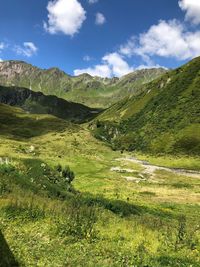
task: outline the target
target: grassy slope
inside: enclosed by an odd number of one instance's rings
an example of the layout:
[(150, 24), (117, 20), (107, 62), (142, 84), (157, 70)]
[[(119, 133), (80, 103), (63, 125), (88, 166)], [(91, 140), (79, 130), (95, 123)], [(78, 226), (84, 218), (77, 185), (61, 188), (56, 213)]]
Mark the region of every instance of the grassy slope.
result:
[(30, 90), (25, 88), (13, 87), (6, 87), (0, 86), (0, 103), (2, 103), (20, 107), (27, 111), (31, 113), (44, 114), (50, 114), (66, 120), (74, 121), (79, 122), (87, 121), (93, 118), (98, 111), (85, 106), (81, 104), (70, 102), (55, 96), (47, 96), (40, 92), (34, 92)]
[[(51, 116), (25, 114), (22, 110), (4, 105), (0, 105), (0, 143), (0, 154), (2, 158), (8, 157), (15, 171), (9, 169), (3, 165), (0, 166), (1, 184), (0, 210), (1, 228), (6, 239), (16, 258), (22, 266), (40, 266), (139, 266), (148, 266), (152, 267), (167, 266), (179, 267), (188, 266), (199, 266), (200, 239), (198, 225), (199, 219), (199, 194), (200, 180), (162, 171), (157, 172), (153, 180), (140, 183), (127, 182), (123, 177), (131, 174), (111, 172), (110, 167), (134, 168), (136, 174), (141, 171), (141, 165), (115, 160), (121, 156), (119, 152), (114, 152), (92, 137), (89, 131), (83, 126), (74, 125)], [(59, 163), (63, 165), (67, 164), (76, 172), (76, 178), (73, 185), (80, 193), (75, 196), (50, 182), (42, 167), (42, 162), (53, 168)], [(62, 199), (58, 197), (57, 191), (62, 191)], [(34, 146), (34, 152), (29, 151), (30, 146)]]
[[(83, 83), (84, 82), (74, 83), (74, 89), (68, 92), (66, 98), (76, 102), (83, 103), (89, 106), (95, 107), (106, 108), (110, 107), (110, 105), (117, 102), (122, 99), (126, 96), (133, 95), (137, 95), (141, 89), (142, 85), (147, 83), (151, 81), (160, 76), (167, 71), (163, 69), (146, 69), (144, 70), (136, 71), (124, 76), (118, 80), (111, 80), (105, 83), (94, 81), (99, 78), (93, 78), (94, 80), (93, 85), (88, 84), (88, 85), (84, 90)], [(78, 81), (79, 77), (72, 78)]]
[[(200, 89), (199, 85), (200, 81), (200, 58), (197, 58), (192, 61), (181, 68), (170, 72), (143, 87), (143, 91), (140, 95), (127, 98), (116, 104), (99, 116), (99, 121), (105, 121), (97, 131), (96, 135), (105, 135), (113, 144), (117, 148), (135, 149), (157, 153), (187, 153), (199, 154), (200, 150), (200, 128), (199, 124), (200, 112)], [(110, 130), (113, 135), (109, 136), (109, 131), (105, 131), (105, 124), (107, 124), (107, 129), (112, 129), (114, 121), (118, 127), (118, 132), (121, 134), (116, 134), (116, 131)]]
[(103, 108), (108, 107), (130, 93), (137, 93), (141, 85), (150, 81), (164, 73), (165, 69), (155, 69), (143, 70), (132, 73), (121, 78), (120, 80), (116, 78), (110, 79), (103, 79), (99, 77), (93, 77), (87, 74), (85, 74), (75, 77), (69, 76), (62, 71), (56, 68), (52, 68), (47, 70), (43, 70), (26, 63), (17, 61), (7, 61), (0, 63), (0, 84), (9, 86), (13, 85), (28, 88), (34, 91), (40, 91), (47, 95), (55, 95), (70, 101), (85, 104), (85, 105), (97, 108)]

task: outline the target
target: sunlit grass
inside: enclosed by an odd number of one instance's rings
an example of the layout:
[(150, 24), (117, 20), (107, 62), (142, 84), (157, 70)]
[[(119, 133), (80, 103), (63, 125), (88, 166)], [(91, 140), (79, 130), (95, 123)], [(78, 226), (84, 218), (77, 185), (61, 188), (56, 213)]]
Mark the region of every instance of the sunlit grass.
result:
[(141, 154), (136, 154), (138, 158), (138, 159), (145, 160), (149, 161), (149, 163), (154, 164), (160, 166), (162, 166), (181, 169), (196, 170), (200, 170), (200, 158), (196, 156), (196, 157), (182, 155), (176, 156), (157, 156)]
[[(200, 180), (189, 176), (176, 174), (166, 171), (157, 171), (153, 177), (138, 183), (127, 181), (123, 176), (131, 176), (144, 171), (144, 167), (139, 164), (119, 159), (133, 154), (113, 151), (101, 142), (92, 137), (86, 126), (72, 127), (59, 120), (62, 130), (43, 132), (43, 129), (37, 129), (42, 133), (30, 138), (14, 139), (2, 132), (1, 136), (0, 157), (8, 157), (10, 164), (16, 168), (16, 173), (8, 172), (1, 175), (1, 183), (2, 192), (0, 199), (0, 210), (1, 228), (8, 243), (18, 261), (26, 266), (34, 266), (37, 260), (37, 266), (92, 266), (106, 267), (115, 266), (149, 266), (154, 267), (167, 266), (176, 267), (199, 266), (200, 234), (198, 226), (200, 217)], [(42, 174), (41, 163), (48, 164), (53, 170), (57, 164), (69, 165), (76, 175), (73, 185), (77, 193), (75, 194), (66, 191), (58, 196), (57, 191), (53, 191), (54, 185), (47, 183), (48, 177)], [(188, 168), (194, 166), (199, 162), (198, 158), (155, 157), (142, 155), (136, 155), (140, 158), (159, 165)], [(84, 217), (85, 211), (90, 209), (93, 222), (92, 234), (87, 227), (89, 213)], [(111, 171), (111, 167), (117, 167), (134, 170), (134, 174)], [(85, 227), (79, 236), (80, 225)], [(34, 146), (34, 151), (30, 152), (30, 146)], [(80, 221), (72, 220), (72, 215)], [(179, 236), (184, 236), (182, 241)], [(60, 186), (56, 190), (61, 191)], [(26, 127), (19, 125), (17, 127)]]

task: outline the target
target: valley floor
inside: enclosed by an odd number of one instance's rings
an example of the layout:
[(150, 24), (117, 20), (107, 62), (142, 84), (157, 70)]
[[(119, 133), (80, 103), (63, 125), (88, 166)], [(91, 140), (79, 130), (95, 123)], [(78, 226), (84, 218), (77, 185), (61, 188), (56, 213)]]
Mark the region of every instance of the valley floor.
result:
[[(38, 133), (31, 137), (6, 135), (6, 131), (1, 131), (0, 140), (0, 158), (2, 162), (6, 160), (17, 169), (17, 173), (1, 167), (6, 164), (0, 163), (0, 173), (2, 181), (0, 185), (0, 222), (3, 235), (20, 266), (47, 266), (51, 267), (78, 266), (139, 266), (155, 267), (160, 266), (183, 267), (200, 267), (200, 176), (198, 172), (199, 158), (177, 158), (163, 157), (157, 158), (144, 155), (123, 154), (113, 151), (92, 136), (85, 126), (68, 126), (59, 124), (59, 130), (52, 129), (44, 133)], [(52, 190), (49, 194), (44, 182), (46, 178), (41, 171), (45, 163), (53, 169), (58, 164), (69, 165), (76, 175), (73, 185), (77, 194), (70, 193), (61, 197), (55, 195)], [(188, 171), (182, 173), (165, 167), (172, 167), (196, 170), (195, 174)], [(25, 173), (28, 180), (25, 187), (20, 179)], [(153, 165), (146, 165), (141, 161), (135, 160), (135, 156), (142, 160), (147, 160)], [(154, 165), (164, 166), (163, 168), (159, 168)], [(13, 180), (14, 175), (19, 183)], [(16, 127), (18, 132), (21, 125)]]

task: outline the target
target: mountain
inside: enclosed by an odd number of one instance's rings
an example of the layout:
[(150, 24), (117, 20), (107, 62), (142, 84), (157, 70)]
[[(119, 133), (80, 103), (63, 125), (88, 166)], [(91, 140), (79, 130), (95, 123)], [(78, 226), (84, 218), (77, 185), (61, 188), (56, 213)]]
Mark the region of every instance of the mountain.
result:
[(200, 56), (187, 64), (175, 70), (168, 72), (161, 77), (145, 85), (142, 89), (139, 95), (128, 97), (119, 102), (108, 109), (97, 118), (96, 125), (94, 131), (96, 137), (107, 141), (116, 149), (137, 150), (154, 153), (177, 153), (196, 154), (200, 155)]
[(63, 119), (79, 123), (87, 121), (93, 118), (98, 114), (98, 110), (87, 107), (81, 104), (73, 103), (57, 97), (55, 96), (47, 96), (40, 92), (34, 92), (30, 90), (25, 88), (11, 87), (6, 87), (0, 86), (0, 103), (8, 104), (8, 105), (20, 107), (26, 111), (30, 113), (41, 114), (50, 114)]
[(26, 139), (27, 143), (29, 142), (30, 138), (41, 136), (49, 133), (53, 133), (66, 131), (74, 129), (78, 130), (79, 124), (74, 124), (68, 121), (60, 119), (56, 117), (46, 114), (31, 114), (26, 112), (21, 108), (8, 105), (0, 103), (0, 127), (1, 131), (0, 133), (1, 139), (4, 138), (11, 140), (22, 140)]
[[(200, 217), (199, 194), (200, 178), (199, 180), (200, 157), (180, 156), (155, 157), (143, 154), (138, 155), (153, 165), (148, 165), (131, 157), (132, 153), (121, 154), (120, 151), (114, 151), (93, 136), (87, 123), (81, 125), (70, 121), (69, 113), (65, 120), (46, 114), (29, 114), (33, 112), (49, 109), (62, 115), (68, 108), (72, 115), (76, 107), (78, 119), (82, 112), (92, 111), (89, 108), (62, 100), (55, 96), (47, 97), (41, 93), (33, 92), (27, 89), (12, 87), (1, 87), (1, 101), (11, 105), (0, 103), (0, 266), (35, 266), (37, 261), (37, 266), (102, 266), (106, 267), (127, 266), (171, 267), (190, 266), (199, 266), (199, 225)], [(181, 69), (142, 88), (141, 95), (127, 98), (101, 114), (95, 122), (88, 122), (102, 130), (102, 139), (110, 136), (115, 130), (116, 138), (112, 140), (107, 139), (115, 149), (134, 144), (127, 138), (137, 131), (143, 137), (140, 127), (152, 122), (154, 114), (158, 114), (160, 123), (164, 123), (163, 115), (156, 110), (146, 118), (143, 113), (140, 114), (142, 119), (136, 124), (133, 116), (143, 110), (148, 113), (152, 110), (151, 103), (155, 97), (162, 105), (162, 114), (167, 115), (173, 109), (176, 116), (176, 104), (180, 95), (180, 119), (175, 121), (177, 125), (184, 118), (193, 120), (191, 115), (199, 108), (199, 76), (197, 66), (192, 64), (186, 69)], [(179, 132), (171, 120), (171, 128), (175, 134)], [(177, 170), (159, 167), (157, 165), (183, 169)], [(153, 134), (157, 135), (158, 131), (154, 126)], [(178, 86), (173, 89), (173, 83)], [(59, 109), (63, 102), (63, 109)], [(186, 106), (187, 98), (189, 102)]]
[(153, 69), (139, 70), (129, 74), (121, 78), (113, 78), (111, 79), (107, 78), (93, 77), (88, 74), (84, 74), (74, 77), (67, 74), (57, 68), (51, 68), (46, 70), (40, 69), (25, 62), (21, 61), (14, 61), (6, 61), (0, 62), (0, 84), (6, 86), (14, 86), (28, 88), (34, 91), (40, 91), (47, 95), (54, 95), (71, 101), (80, 103), (97, 108), (106, 108), (128, 95), (137, 93), (141, 85), (154, 79), (166, 72), (164, 69)]

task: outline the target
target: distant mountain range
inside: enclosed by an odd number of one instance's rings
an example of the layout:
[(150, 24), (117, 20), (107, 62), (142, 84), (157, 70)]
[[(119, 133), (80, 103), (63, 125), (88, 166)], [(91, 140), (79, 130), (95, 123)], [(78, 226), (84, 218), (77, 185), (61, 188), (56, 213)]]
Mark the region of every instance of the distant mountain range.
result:
[(137, 150), (154, 153), (183, 153), (200, 154), (200, 57), (193, 60), (182, 67), (168, 72), (159, 78), (143, 86), (140, 93), (136, 96), (130, 96), (125, 98), (112, 106), (99, 116), (94, 130), (95, 136), (109, 143), (115, 149)]
[[(79, 123), (90, 121), (90, 127), (97, 138), (107, 142), (113, 149), (117, 149), (135, 151), (140, 151), (159, 154), (175, 153), (191, 154), (200, 155), (200, 56), (181, 67), (171, 71), (167, 71), (163, 69), (153, 69), (139, 70), (120, 78), (105, 79), (84, 74), (77, 77), (73, 77), (68, 75), (56, 68), (46, 70), (42, 70), (32, 66), (24, 62), (12, 61), (0, 62), (0, 97), (0, 103), (20, 107), (26, 112), (40, 114), (49, 114), (72, 122)], [(96, 108), (91, 108), (92, 106), (108, 108), (104, 110)], [(71, 100), (82, 103), (80, 104), (70, 102)], [(87, 103), (90, 107), (83, 105), (83, 103)]]
[(131, 94), (137, 94), (143, 84), (148, 83), (166, 72), (166, 70), (161, 68), (155, 69), (138, 70), (122, 77), (123, 78), (107, 78), (93, 77), (88, 74), (84, 74), (74, 77), (67, 74), (57, 68), (51, 68), (46, 70), (40, 69), (25, 62), (21, 61), (14, 61), (6, 61), (0, 62), (0, 85), (7, 86), (14, 86), (27, 88), (33, 91), (40, 92), (46, 95), (54, 95), (61, 98), (86, 105), (91, 107), (100, 108), (105, 108)]

